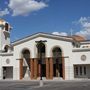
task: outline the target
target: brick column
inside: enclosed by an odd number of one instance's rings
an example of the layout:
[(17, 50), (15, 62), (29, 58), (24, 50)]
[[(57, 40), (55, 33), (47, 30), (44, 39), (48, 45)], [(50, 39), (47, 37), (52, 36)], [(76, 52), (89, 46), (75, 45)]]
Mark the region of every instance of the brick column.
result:
[(20, 79), (24, 78), (23, 77), (23, 59), (20, 59)]
[(37, 79), (37, 59), (34, 59), (34, 79)]
[(39, 62), (39, 59), (38, 62), (38, 77), (40, 77), (41, 70), (41, 66)]
[(46, 58), (46, 79), (49, 79), (49, 60), (50, 59)]
[(32, 58), (30, 61), (30, 68), (31, 71), (30, 74), (31, 72), (30, 76), (32, 80), (34, 77), (34, 60)]
[(65, 63), (63, 55), (62, 58), (62, 67), (63, 71), (62, 69), (63, 76), (63, 79), (65, 79)]
[(51, 58), (49, 59), (50, 65), (50, 79), (53, 79), (53, 59)]

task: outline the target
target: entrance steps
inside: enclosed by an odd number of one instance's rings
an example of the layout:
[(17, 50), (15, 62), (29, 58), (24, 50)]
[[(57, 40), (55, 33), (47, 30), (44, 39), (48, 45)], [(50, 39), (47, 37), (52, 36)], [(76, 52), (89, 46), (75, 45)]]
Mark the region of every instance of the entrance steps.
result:
[(30, 77), (24, 77), (23, 80), (30, 80)]
[(53, 80), (57, 81), (62, 80), (64, 79), (60, 77), (58, 78), (59, 77), (54, 77)]
[[(46, 77), (42, 77), (42, 80), (45, 81), (62, 81), (64, 79), (60, 77), (55, 77), (52, 79), (46, 79)], [(35, 81), (39, 81), (40, 79), (40, 77), (36, 79), (31, 80), (30, 77), (24, 77), (23, 80), (28, 80)]]
[[(56, 81), (60, 81), (64, 79), (60, 77), (53, 77), (53, 79), (46, 79), (46, 77), (42, 77), (42, 80), (47, 81), (53, 81), (51, 80)], [(40, 78), (36, 79), (39, 80), (40, 80)]]

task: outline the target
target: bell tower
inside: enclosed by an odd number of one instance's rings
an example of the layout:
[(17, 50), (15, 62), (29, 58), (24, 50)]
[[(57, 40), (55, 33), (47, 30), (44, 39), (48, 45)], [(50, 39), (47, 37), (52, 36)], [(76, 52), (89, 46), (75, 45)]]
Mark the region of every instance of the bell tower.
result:
[(2, 19), (0, 19), (0, 52), (8, 52), (8, 51), (10, 47), (10, 33), (11, 27), (9, 23)]

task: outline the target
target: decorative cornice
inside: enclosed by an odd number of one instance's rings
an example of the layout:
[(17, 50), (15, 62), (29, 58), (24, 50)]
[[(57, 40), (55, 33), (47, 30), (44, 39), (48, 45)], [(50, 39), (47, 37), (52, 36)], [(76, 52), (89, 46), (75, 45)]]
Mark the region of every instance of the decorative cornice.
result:
[(13, 53), (0, 53), (0, 56), (13, 56)]
[(90, 40), (86, 40), (88, 41), (80, 42), (81, 45), (90, 44)]
[(86, 52), (90, 51), (90, 49), (88, 48), (79, 48), (77, 49), (73, 49), (72, 52)]

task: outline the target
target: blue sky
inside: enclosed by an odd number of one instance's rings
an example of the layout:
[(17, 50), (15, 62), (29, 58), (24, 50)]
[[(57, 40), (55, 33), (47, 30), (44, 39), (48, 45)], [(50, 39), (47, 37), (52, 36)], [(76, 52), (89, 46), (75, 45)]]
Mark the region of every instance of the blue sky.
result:
[(13, 28), (11, 32), (11, 40), (13, 41), (26, 36), (29, 35), (39, 32), (51, 33), (61, 35), (70, 35), (72, 30), (72, 34), (81, 35), (87, 38), (88, 39), (90, 39), (90, 0), (0, 0), (0, 18), (2, 18), (9, 22)]

